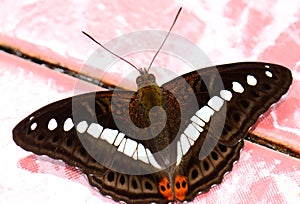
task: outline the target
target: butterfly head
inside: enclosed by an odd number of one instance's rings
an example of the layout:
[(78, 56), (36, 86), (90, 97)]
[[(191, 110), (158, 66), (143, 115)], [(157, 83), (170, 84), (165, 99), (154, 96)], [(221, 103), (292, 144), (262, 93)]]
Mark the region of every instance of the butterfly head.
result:
[(145, 68), (139, 70), (141, 75), (137, 77), (136, 81), (138, 88), (138, 89), (148, 86), (158, 86), (156, 82), (156, 79), (154, 75), (149, 73)]

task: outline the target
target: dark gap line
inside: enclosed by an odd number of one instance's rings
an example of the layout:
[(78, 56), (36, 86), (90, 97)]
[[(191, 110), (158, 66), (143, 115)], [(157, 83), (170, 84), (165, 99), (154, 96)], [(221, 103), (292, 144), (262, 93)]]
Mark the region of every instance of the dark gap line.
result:
[(79, 79), (98, 86), (109, 90), (113, 90), (117, 87), (112, 84), (104, 82), (92, 77), (83, 74), (72, 70), (66, 67), (56, 64), (45, 61), (36, 57), (31, 56), (25, 53), (15, 49), (6, 46), (0, 45), (0, 51), (16, 56), (42, 66), (50, 69), (63, 74)]
[(245, 141), (246, 140), (255, 144), (257, 144), (268, 148), (274, 151), (280, 152), (282, 153), (298, 159), (300, 159), (300, 153), (279, 143), (272, 142), (263, 138), (260, 137), (254, 134), (250, 133), (247, 133), (249, 134), (245, 137)]
[[(45, 61), (40, 59), (36, 57), (33, 57), (27, 54), (15, 49), (6, 46), (0, 45), (0, 51), (2, 51), (13, 55), (45, 67), (63, 74), (69, 75), (70, 76), (87, 82), (101, 87), (109, 90), (113, 90), (117, 87), (114, 85), (100, 81), (99, 80), (83, 74), (74, 71), (62, 66)], [(277, 151), (290, 156), (293, 157), (300, 159), (300, 153), (297, 152), (289, 148), (288, 148), (281, 144), (277, 144), (264, 139), (250, 133), (249, 132), (246, 138), (245, 136), (245, 140), (268, 148), (274, 151)]]

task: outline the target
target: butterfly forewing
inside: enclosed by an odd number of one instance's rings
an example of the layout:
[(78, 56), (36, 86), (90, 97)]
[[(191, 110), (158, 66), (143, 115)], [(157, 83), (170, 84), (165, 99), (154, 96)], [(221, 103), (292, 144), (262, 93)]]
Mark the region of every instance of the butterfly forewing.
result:
[[(225, 120), (224, 128), (220, 140), (219, 135), (215, 135), (216, 139), (221, 143), (225, 145), (234, 145), (247, 134), (249, 128), (255, 123), (259, 116), (267, 110), (271, 105), (279, 100), (282, 95), (286, 93), (292, 81), (292, 76), (290, 70), (282, 66), (268, 63), (250, 62), (245, 62), (241, 63), (238, 63), (222, 65), (202, 69), (186, 74), (167, 83), (163, 87), (173, 91), (178, 89), (178, 82), (183, 77), (193, 90), (193, 92), (196, 96), (200, 108), (208, 104), (208, 101), (214, 96), (220, 97), (224, 103), (220, 112), (215, 110), (214, 121), (221, 121)], [(216, 79), (216, 73), (218, 73), (221, 80), (222, 84)], [(189, 108), (190, 106), (188, 101), (184, 101)], [(226, 95), (222, 97), (222, 93)], [(190, 119), (188, 115), (186, 119)], [(211, 120), (207, 125), (211, 124)]]
[[(206, 191), (213, 185), (221, 182), (224, 174), (232, 169), (233, 162), (238, 160), (243, 143), (242, 139), (246, 136), (248, 130), (258, 118), (265, 111), (287, 91), (292, 81), (291, 74), (288, 69), (279, 65), (252, 62), (223, 65), (201, 69), (181, 76), (161, 86), (163, 108), (167, 117), (164, 126), (160, 129), (161, 121), (152, 120), (149, 124), (149, 118), (141, 108), (143, 104), (139, 98), (137, 92), (123, 91), (110, 91), (84, 94), (56, 102), (42, 108), (21, 121), (13, 130), (13, 140), (24, 149), (40, 155), (44, 154), (56, 159), (61, 159), (67, 163), (80, 168), (87, 176), (91, 185), (97, 187), (102, 194), (111, 196), (115, 201), (124, 201), (128, 203), (165, 203), (176, 200), (180, 201), (191, 200), (201, 191)], [(157, 132), (156, 137), (148, 137)], [(149, 131), (143, 131), (149, 127)]]
[[(33, 113), (20, 122), (13, 130), (13, 138), (16, 143), (27, 151), (31, 151), (39, 155), (47, 155), (55, 159), (61, 159), (67, 163), (81, 168), (85, 171), (93, 173), (98, 172), (99, 174), (103, 170), (102, 166), (97, 164), (91, 156), (87, 152), (80, 141), (75, 128), (76, 124), (74, 124), (72, 106), (72, 98), (68, 98), (48, 105)], [(90, 98), (95, 96), (95, 94), (86, 94), (81, 98)], [(55, 121), (56, 127), (55, 126), (49, 129), (49, 125), (50, 121)], [(89, 120), (90, 117), (85, 117), (85, 120)]]

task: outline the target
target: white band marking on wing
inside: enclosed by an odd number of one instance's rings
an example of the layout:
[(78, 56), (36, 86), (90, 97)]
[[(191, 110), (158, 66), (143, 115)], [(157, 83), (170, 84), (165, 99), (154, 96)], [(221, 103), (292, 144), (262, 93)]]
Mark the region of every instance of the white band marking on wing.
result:
[(121, 132), (117, 135), (117, 136), (114, 142), (114, 146), (118, 147), (125, 136), (125, 134)]
[(132, 157), (134, 152), (135, 152), (136, 149), (138, 144), (137, 142), (133, 140), (128, 138), (124, 149), (124, 154), (125, 154), (130, 157)]
[(208, 123), (210, 119), (210, 117), (214, 114), (214, 110), (213, 110), (207, 106), (203, 106), (203, 107), (199, 109), (196, 113), (196, 117), (197, 116), (205, 122)]
[(95, 138), (99, 138), (99, 136), (100, 136), (103, 129), (104, 128), (100, 125), (95, 123), (91, 123), (93, 124), (90, 124), (89, 128), (87, 129), (87, 133), (88, 133)]
[(145, 163), (149, 164), (149, 162), (146, 152), (145, 148), (142, 144), (138, 144), (137, 155), (138, 153), (138, 160), (139, 160)]
[(150, 150), (147, 148), (146, 147), (146, 152), (150, 163), (156, 168), (161, 169), (161, 166), (158, 164)]
[(208, 102), (208, 105), (213, 109), (216, 111), (219, 111), (223, 105), (224, 104), (224, 100), (221, 98), (217, 96), (213, 96)]
[(65, 120), (63, 127), (64, 131), (66, 131), (66, 132), (72, 129), (74, 126), (73, 122), (71, 118), (69, 118)]
[(77, 124), (76, 128), (79, 133), (84, 133), (88, 127), (88, 125), (86, 121), (81, 121), (81, 122)]

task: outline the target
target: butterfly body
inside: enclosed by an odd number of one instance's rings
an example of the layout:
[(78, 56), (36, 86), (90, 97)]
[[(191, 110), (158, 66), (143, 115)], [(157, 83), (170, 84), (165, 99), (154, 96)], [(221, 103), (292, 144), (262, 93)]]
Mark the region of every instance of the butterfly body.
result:
[(137, 97), (139, 105), (140, 112), (142, 118), (146, 118), (146, 125), (141, 126), (141, 128), (144, 128), (149, 126), (151, 122), (149, 117), (150, 111), (153, 107), (156, 107), (163, 108), (163, 94), (161, 89), (157, 84), (155, 80), (155, 78), (153, 74), (149, 74), (146, 70), (142, 71), (141, 70), (141, 75), (138, 77), (136, 81), (138, 86)]
[(268, 63), (244, 62), (205, 68), (182, 75), (160, 86), (156, 84), (154, 76), (144, 71), (137, 80), (138, 89), (136, 92), (130, 91), (112, 91), (89, 93), (65, 99), (48, 105), (31, 114), (19, 123), (13, 130), (13, 138), (16, 144), (27, 150), (39, 155), (47, 155), (55, 159), (60, 159), (71, 165), (78, 167), (86, 174), (91, 185), (97, 187), (102, 194), (107, 195), (118, 201), (124, 201), (128, 203), (167, 203), (173, 201), (190, 201), (200, 192), (207, 192), (212, 185), (221, 183), (225, 173), (231, 170), (234, 162), (238, 160), (243, 146), (243, 139), (260, 115), (266, 111), (286, 93), (292, 81), (291, 71), (283, 66)]

